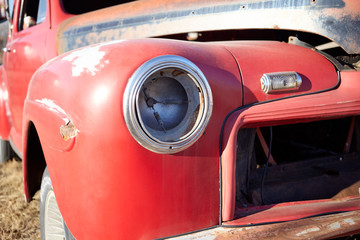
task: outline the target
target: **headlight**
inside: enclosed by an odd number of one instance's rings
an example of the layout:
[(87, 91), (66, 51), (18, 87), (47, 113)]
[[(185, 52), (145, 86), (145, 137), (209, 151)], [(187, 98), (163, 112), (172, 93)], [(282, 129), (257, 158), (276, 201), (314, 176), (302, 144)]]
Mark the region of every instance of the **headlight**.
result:
[(128, 128), (133, 136), (141, 145), (150, 150), (157, 153), (175, 153), (184, 150), (197, 141), (204, 131), (210, 118), (212, 111), (212, 96), (210, 87), (204, 75), (196, 65), (183, 57), (170, 55), (157, 57), (152, 59), (140, 66), (130, 79), (125, 90), (123, 102), (124, 117)]

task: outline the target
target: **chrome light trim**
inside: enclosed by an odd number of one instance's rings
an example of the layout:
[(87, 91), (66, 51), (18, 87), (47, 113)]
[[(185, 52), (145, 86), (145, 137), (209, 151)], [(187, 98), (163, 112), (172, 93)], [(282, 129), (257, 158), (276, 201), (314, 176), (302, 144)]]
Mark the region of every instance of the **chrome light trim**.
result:
[[(212, 114), (213, 101), (211, 89), (205, 76), (199, 68), (194, 63), (183, 57), (172, 55), (164, 55), (152, 59), (146, 62), (138, 68), (128, 81), (124, 94), (123, 101), (123, 111), (126, 124), (130, 132), (139, 144), (153, 152), (167, 154), (176, 153), (186, 149), (197, 141), (203, 134)], [(183, 135), (179, 135), (176, 140), (169, 140), (161, 135), (151, 130), (143, 119), (143, 113), (138, 109), (144, 104), (142, 99), (140, 103), (141, 96), (147, 87), (143, 88), (144, 84), (149, 84), (150, 79), (158, 73), (163, 71), (165, 72), (169, 69), (178, 69), (187, 75), (185, 80), (178, 79), (174, 77), (175, 80), (181, 84), (182, 88), (186, 91), (187, 97), (191, 98), (190, 94), (197, 91), (199, 100), (199, 108), (192, 112), (191, 118), (196, 114), (196, 120), (191, 120), (191, 125), (183, 125), (182, 130), (186, 129)], [(183, 121), (181, 118), (181, 123), (188, 119), (190, 110), (185, 113)], [(171, 130), (173, 135), (176, 136), (176, 130)], [(164, 128), (165, 135), (168, 134)], [(185, 127), (192, 128), (189, 130)]]
[(278, 72), (274, 73), (267, 73), (262, 76), (260, 80), (261, 84), (261, 88), (263, 92), (267, 94), (270, 93), (285, 91), (290, 91), (299, 89), (302, 83), (302, 80), (299, 74), (295, 72)]

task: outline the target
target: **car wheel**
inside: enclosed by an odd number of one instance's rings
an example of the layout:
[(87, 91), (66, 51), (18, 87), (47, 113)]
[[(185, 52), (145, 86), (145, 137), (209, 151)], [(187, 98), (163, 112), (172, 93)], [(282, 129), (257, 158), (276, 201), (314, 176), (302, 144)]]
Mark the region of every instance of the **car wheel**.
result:
[(47, 167), (43, 174), (41, 185), (40, 196), (40, 219), (41, 239), (46, 240), (75, 240), (75, 239), (66, 225), (63, 219), (57, 204), (50, 177)]
[(0, 164), (4, 163), (12, 157), (12, 152), (11, 147), (9, 142), (5, 140), (0, 140)]

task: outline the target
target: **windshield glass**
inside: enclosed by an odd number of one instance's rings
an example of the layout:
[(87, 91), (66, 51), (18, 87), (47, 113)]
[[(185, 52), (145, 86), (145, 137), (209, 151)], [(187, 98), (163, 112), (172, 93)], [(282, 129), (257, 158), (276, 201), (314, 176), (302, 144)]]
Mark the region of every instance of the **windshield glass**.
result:
[(125, 3), (135, 1), (133, 0), (104, 0), (98, 1), (78, 0), (63, 0), (63, 6), (65, 11), (71, 14), (80, 14), (100, 9)]

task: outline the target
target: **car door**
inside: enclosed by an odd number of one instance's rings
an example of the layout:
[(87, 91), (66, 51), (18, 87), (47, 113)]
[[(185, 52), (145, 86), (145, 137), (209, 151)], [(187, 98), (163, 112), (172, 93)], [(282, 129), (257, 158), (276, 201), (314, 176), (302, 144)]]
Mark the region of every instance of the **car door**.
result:
[(5, 49), (4, 65), (6, 77), (6, 84), (8, 92), (8, 99), (9, 109), (11, 114), (12, 126), (10, 138), (20, 150), (21, 148), (21, 138), (23, 110), (24, 102), (27, 92), (28, 85), (33, 74), (46, 60), (46, 44), (47, 34), (50, 27), (49, 14), (47, 10), (47, 0), (17, 0), (15, 4), (12, 31), (7, 45)]

